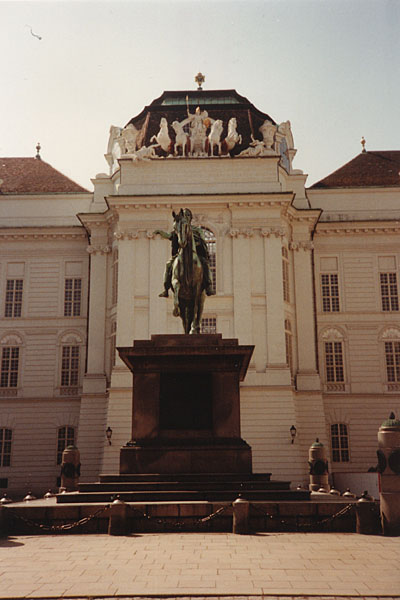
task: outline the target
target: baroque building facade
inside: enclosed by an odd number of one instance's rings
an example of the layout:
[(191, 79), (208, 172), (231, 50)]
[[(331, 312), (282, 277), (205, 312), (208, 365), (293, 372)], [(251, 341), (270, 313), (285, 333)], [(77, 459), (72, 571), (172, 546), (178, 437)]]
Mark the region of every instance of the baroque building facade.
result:
[(294, 485), (308, 482), (308, 448), (317, 436), (327, 446), (331, 472), (365, 472), (376, 464), (376, 432), (384, 417), (400, 408), (400, 335), (398, 290), (400, 198), (400, 152), (362, 152), (349, 163), (308, 189), (305, 173), (292, 167), (296, 152), (289, 121), (279, 124), (233, 90), (165, 92), (124, 127), (111, 127), (106, 156), (108, 171), (93, 178), (94, 193), (87, 192), (37, 157), (0, 159), (1, 254), (0, 305), (1, 382), (0, 387), (0, 490), (18, 493), (56, 488), (62, 449), (73, 442), (81, 451), (82, 481), (97, 481), (100, 472), (118, 472), (119, 448), (130, 439), (132, 377), (115, 350), (156, 333), (181, 333), (181, 321), (172, 316), (172, 299), (161, 298), (164, 266), (170, 255), (169, 243), (153, 232), (172, 228), (172, 210), (189, 207), (197, 225), (204, 227), (210, 253), (215, 292), (206, 302), (202, 328), (256, 347), (241, 391), (241, 435), (253, 448), (253, 470), (272, 472), (272, 478), (291, 480)]

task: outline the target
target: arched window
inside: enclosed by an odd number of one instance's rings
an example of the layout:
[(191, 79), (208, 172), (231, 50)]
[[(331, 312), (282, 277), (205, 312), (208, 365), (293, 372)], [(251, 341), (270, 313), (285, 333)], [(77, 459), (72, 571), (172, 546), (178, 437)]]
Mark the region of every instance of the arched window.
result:
[(0, 387), (3, 388), (13, 389), (18, 387), (18, 382), (19, 376), (22, 340), (18, 335), (9, 334), (1, 339), (1, 347), (0, 382)]
[(81, 372), (81, 352), (82, 340), (78, 333), (70, 332), (63, 335), (60, 340), (60, 395), (77, 395), (80, 384)]
[(64, 450), (67, 446), (75, 444), (75, 431), (74, 427), (68, 426), (64, 426), (59, 428), (58, 427), (57, 446), (57, 465), (61, 464), (62, 460), (62, 454)]
[(216, 239), (214, 233), (210, 230), (203, 227), (204, 236), (206, 241), (208, 252), (209, 252), (210, 262), (209, 261), (212, 283), (212, 287), (214, 292), (216, 292)]
[(349, 462), (350, 459), (349, 454), (349, 441), (348, 428), (346, 424), (342, 423), (336, 423), (331, 425), (331, 438), (332, 460), (334, 462)]
[(328, 390), (333, 391), (345, 391), (345, 371), (344, 348), (344, 338), (342, 333), (336, 329), (328, 329), (322, 334), (323, 344), (323, 349), (325, 373), (325, 378)]
[(396, 328), (392, 327), (386, 329), (383, 333), (382, 338), (384, 345), (384, 349), (386, 373), (386, 380), (389, 385), (390, 389), (397, 390), (400, 383), (400, 330)]

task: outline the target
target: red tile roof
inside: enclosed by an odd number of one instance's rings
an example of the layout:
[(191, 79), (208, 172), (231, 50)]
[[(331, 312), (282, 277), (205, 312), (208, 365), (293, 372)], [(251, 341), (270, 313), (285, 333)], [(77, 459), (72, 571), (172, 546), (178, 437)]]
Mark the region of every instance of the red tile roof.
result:
[(17, 157), (13, 158), (0, 158), (0, 195), (9, 194), (30, 194), (63, 193), (88, 193), (88, 191), (55, 169), (50, 165), (42, 160), (31, 157)]
[(400, 151), (367, 151), (361, 153), (349, 162), (321, 180), (312, 185), (309, 189), (318, 189), (352, 187), (367, 187), (400, 186)]

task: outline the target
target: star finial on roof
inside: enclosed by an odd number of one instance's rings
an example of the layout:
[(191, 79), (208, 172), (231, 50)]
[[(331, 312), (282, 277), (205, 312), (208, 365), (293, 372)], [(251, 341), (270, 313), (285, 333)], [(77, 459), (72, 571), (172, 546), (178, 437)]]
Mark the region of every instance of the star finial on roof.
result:
[(200, 72), (195, 76), (195, 81), (198, 85), (198, 91), (202, 91), (202, 84), (203, 84), (205, 80), (205, 76)]
[(362, 152), (365, 153), (366, 151), (365, 147), (366, 143), (366, 141), (363, 136), (360, 141), (360, 142), (362, 146)]
[(41, 148), (40, 142), (38, 142), (36, 148), (37, 153), (35, 157), (36, 159), (41, 160), (40, 152)]

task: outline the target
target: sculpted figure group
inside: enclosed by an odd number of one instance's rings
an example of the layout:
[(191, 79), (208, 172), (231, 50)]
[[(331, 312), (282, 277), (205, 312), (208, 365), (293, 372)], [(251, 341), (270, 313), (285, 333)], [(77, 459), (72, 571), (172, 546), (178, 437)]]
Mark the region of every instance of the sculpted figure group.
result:
[[(140, 133), (131, 122), (125, 128), (111, 127), (107, 153), (107, 159), (113, 172), (118, 166), (118, 159), (125, 154), (130, 155), (134, 161), (149, 160), (159, 158), (157, 149), (161, 149), (164, 157), (170, 158), (177, 157), (187, 157), (228, 156), (237, 144), (242, 145), (242, 136), (237, 130), (237, 121), (235, 117), (231, 118), (227, 125), (227, 135), (223, 138), (224, 125), (221, 119), (214, 120), (209, 116), (207, 111), (197, 107), (193, 114), (187, 106), (187, 117), (181, 121), (174, 120), (171, 125), (175, 135), (175, 140), (171, 139), (169, 125), (165, 117), (161, 117), (159, 132), (151, 137), (149, 146), (140, 145)], [(259, 129), (262, 136), (262, 140), (255, 138), (252, 133), (250, 145), (239, 153), (237, 157), (258, 157), (281, 154), (283, 145), (287, 148), (293, 148), (293, 140), (289, 121), (276, 125), (270, 121), (266, 120)]]

